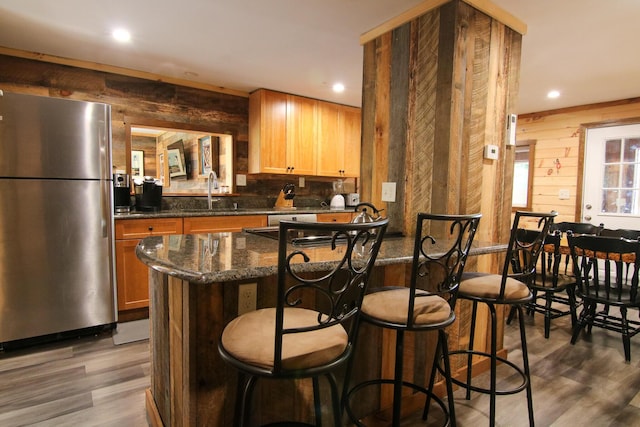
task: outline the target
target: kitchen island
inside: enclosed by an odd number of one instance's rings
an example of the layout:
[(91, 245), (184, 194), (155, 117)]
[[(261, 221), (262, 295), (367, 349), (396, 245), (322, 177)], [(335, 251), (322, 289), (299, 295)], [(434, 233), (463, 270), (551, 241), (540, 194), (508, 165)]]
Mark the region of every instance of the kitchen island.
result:
[[(217, 341), (225, 325), (235, 317), (247, 301), (239, 301), (239, 289), (246, 283), (255, 284), (255, 301), (258, 308), (274, 305), (277, 270), (277, 241), (244, 232), (154, 236), (144, 238), (136, 249), (137, 257), (150, 268), (151, 386), (147, 393), (146, 405), (150, 424), (156, 426), (232, 426), (237, 372), (222, 361), (217, 350)], [(312, 395), (303, 380), (271, 384), (264, 392), (260, 391), (254, 408), (263, 422), (271, 421), (274, 415), (295, 412), (295, 418), (308, 416)], [(413, 237), (389, 237), (384, 240), (377, 259), (371, 285), (404, 283), (412, 257)], [(354, 356), (358, 358), (356, 378), (374, 369), (384, 372), (392, 365), (383, 351), (369, 351), (394, 345), (380, 331), (363, 329), (360, 349)], [(384, 408), (388, 399), (385, 395), (367, 396), (357, 404), (370, 413)], [(475, 242), (470, 255), (479, 256), (505, 251), (507, 245)], [(327, 252), (326, 261), (304, 265), (310, 274), (327, 270), (332, 262), (330, 251), (322, 247), (312, 247), (304, 250)], [(416, 352), (415, 360), (422, 360), (416, 355), (432, 350), (434, 341), (419, 342), (414, 345), (425, 350)], [(451, 332), (451, 348), (457, 348), (459, 334)]]

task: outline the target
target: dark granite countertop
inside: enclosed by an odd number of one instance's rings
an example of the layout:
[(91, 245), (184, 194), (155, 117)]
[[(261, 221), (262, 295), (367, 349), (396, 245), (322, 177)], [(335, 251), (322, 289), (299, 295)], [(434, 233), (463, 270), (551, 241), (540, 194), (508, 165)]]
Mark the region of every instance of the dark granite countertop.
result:
[(123, 219), (146, 219), (176, 217), (192, 217), (215, 216), (263, 215), (317, 213), (342, 213), (346, 212), (350, 213), (354, 213), (354, 208), (348, 208), (336, 210), (327, 208), (317, 207), (301, 207), (294, 209), (256, 208), (234, 209), (222, 209), (218, 208), (210, 209), (186, 209), (164, 210), (156, 212), (144, 212), (118, 213), (114, 214), (114, 219), (118, 220)]
[[(250, 279), (277, 274), (277, 259), (278, 241), (245, 232), (221, 233), (155, 236), (145, 238), (137, 245), (136, 254), (141, 261), (155, 270), (190, 282), (203, 284)], [(410, 237), (385, 237), (375, 265), (387, 265), (411, 262), (414, 239)], [(304, 248), (315, 253), (322, 262), (305, 264), (304, 271), (326, 271), (332, 264), (334, 255), (328, 247)], [(507, 244), (478, 242), (474, 242), (471, 255), (479, 255), (506, 251)]]

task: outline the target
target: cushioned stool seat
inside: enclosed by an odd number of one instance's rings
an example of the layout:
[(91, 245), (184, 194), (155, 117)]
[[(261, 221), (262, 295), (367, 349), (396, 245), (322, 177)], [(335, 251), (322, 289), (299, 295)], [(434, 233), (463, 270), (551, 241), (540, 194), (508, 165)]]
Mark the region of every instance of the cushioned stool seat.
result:
[[(465, 273), (462, 278), (460, 285), (459, 292), (463, 293), (468, 296), (473, 296), (486, 299), (497, 299), (500, 297), (502, 276), (495, 274), (471, 273)], [(516, 302), (530, 297), (530, 291), (527, 285), (516, 279), (509, 277), (506, 280), (503, 300), (506, 304), (510, 301)]]
[[(362, 313), (372, 318), (393, 323), (400, 323), (406, 321), (408, 313), (410, 290), (409, 288), (394, 288), (366, 295), (362, 305)], [(431, 295), (426, 292), (420, 292), (416, 291), (416, 295), (413, 316), (414, 323), (417, 325), (433, 325), (446, 321), (451, 317), (452, 311), (448, 301), (437, 295)]]
[[(276, 308), (267, 308), (245, 314), (231, 321), (224, 330), (221, 339), (222, 344), (229, 354), (248, 364), (266, 368), (274, 368), (275, 324)], [(312, 368), (332, 361), (345, 351), (348, 343), (348, 336), (346, 330), (339, 324), (330, 327), (284, 336), (282, 346), (282, 368), (291, 370)], [(312, 310), (290, 308), (284, 312), (284, 328), (301, 328), (316, 325), (319, 313)]]

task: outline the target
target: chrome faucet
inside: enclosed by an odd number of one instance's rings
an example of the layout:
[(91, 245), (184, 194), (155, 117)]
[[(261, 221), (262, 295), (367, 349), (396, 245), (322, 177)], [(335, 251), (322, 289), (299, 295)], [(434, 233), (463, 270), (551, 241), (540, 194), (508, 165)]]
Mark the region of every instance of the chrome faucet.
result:
[(208, 209), (212, 209), (212, 202), (213, 204), (212, 195), (212, 184), (214, 189), (218, 190), (217, 189), (218, 186), (217, 181), (217, 176), (215, 172), (216, 171), (210, 171), (207, 180), (207, 184), (208, 192), (207, 190), (208, 200)]

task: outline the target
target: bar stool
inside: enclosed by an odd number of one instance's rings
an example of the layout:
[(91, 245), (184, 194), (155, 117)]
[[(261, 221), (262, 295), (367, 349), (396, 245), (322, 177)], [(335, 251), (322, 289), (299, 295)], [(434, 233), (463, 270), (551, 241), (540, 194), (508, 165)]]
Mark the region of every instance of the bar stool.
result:
[[(256, 425), (256, 420), (250, 419), (252, 394), (258, 378), (279, 379), (311, 378), (313, 387), (315, 424), (304, 422), (280, 422), (284, 425), (323, 425), (320, 399), (319, 378), (325, 376), (330, 387), (334, 426), (341, 426), (340, 398), (334, 372), (345, 366), (353, 352), (353, 342), (357, 329), (362, 299), (388, 223), (386, 218), (374, 222), (357, 224), (343, 223), (309, 223), (281, 221), (279, 227), (277, 301), (275, 306), (246, 313), (234, 319), (224, 328), (218, 347), (221, 358), (239, 371), (234, 421), (237, 426)], [(322, 247), (298, 247), (287, 243), (287, 235), (295, 235), (302, 230), (320, 235), (331, 233), (332, 241)]]
[[(409, 286), (385, 286), (373, 289), (363, 298), (361, 320), (381, 328), (394, 330), (396, 336), (395, 371), (393, 379), (374, 379), (360, 383), (349, 389), (353, 359), (349, 364), (345, 381), (344, 406), (351, 421), (360, 426), (365, 425), (353, 412), (350, 401), (358, 391), (373, 385), (393, 384), (393, 416), (392, 425), (396, 427), (400, 425), (403, 386), (427, 395), (422, 419), (427, 418), (431, 398), (435, 401), (445, 414), (445, 421), (455, 426), (455, 414), (445, 328), (455, 321), (454, 309), (456, 293), (469, 251), (482, 214), (462, 215), (445, 215), (418, 213), (417, 218), (411, 274)], [(403, 380), (404, 335), (408, 331), (415, 332), (438, 331), (438, 340), (427, 388)], [(433, 388), (439, 352), (443, 355), (445, 379), (449, 405), (448, 410), (441, 399), (433, 393)]]
[[(503, 274), (469, 273), (463, 274), (458, 293), (458, 298), (472, 301), (472, 314), (469, 345), (468, 349), (452, 351), (450, 355), (467, 355), (467, 373), (466, 382), (453, 377), (453, 383), (466, 389), (466, 400), (470, 399), (471, 391), (490, 394), (490, 426), (495, 426), (496, 404), (496, 396), (513, 394), (526, 390), (530, 426), (534, 425), (533, 407), (523, 311), (523, 306), (532, 300), (532, 293), (528, 286), (535, 276), (538, 257), (543, 248), (544, 239), (557, 213), (539, 213), (516, 211), (502, 273)], [(509, 305), (515, 307), (518, 313), (523, 361), (522, 369), (514, 363), (497, 355), (497, 327), (496, 306)], [(473, 349), (478, 303), (487, 304), (490, 313), (491, 345), (490, 353)], [(472, 356), (490, 358), (490, 388), (472, 385)], [(498, 361), (512, 368), (522, 379), (522, 383), (516, 388), (497, 390), (497, 365)], [(523, 218), (527, 219), (527, 227), (534, 230), (525, 230), (520, 228), (520, 222)], [(534, 239), (529, 235), (536, 230), (537, 234)]]

